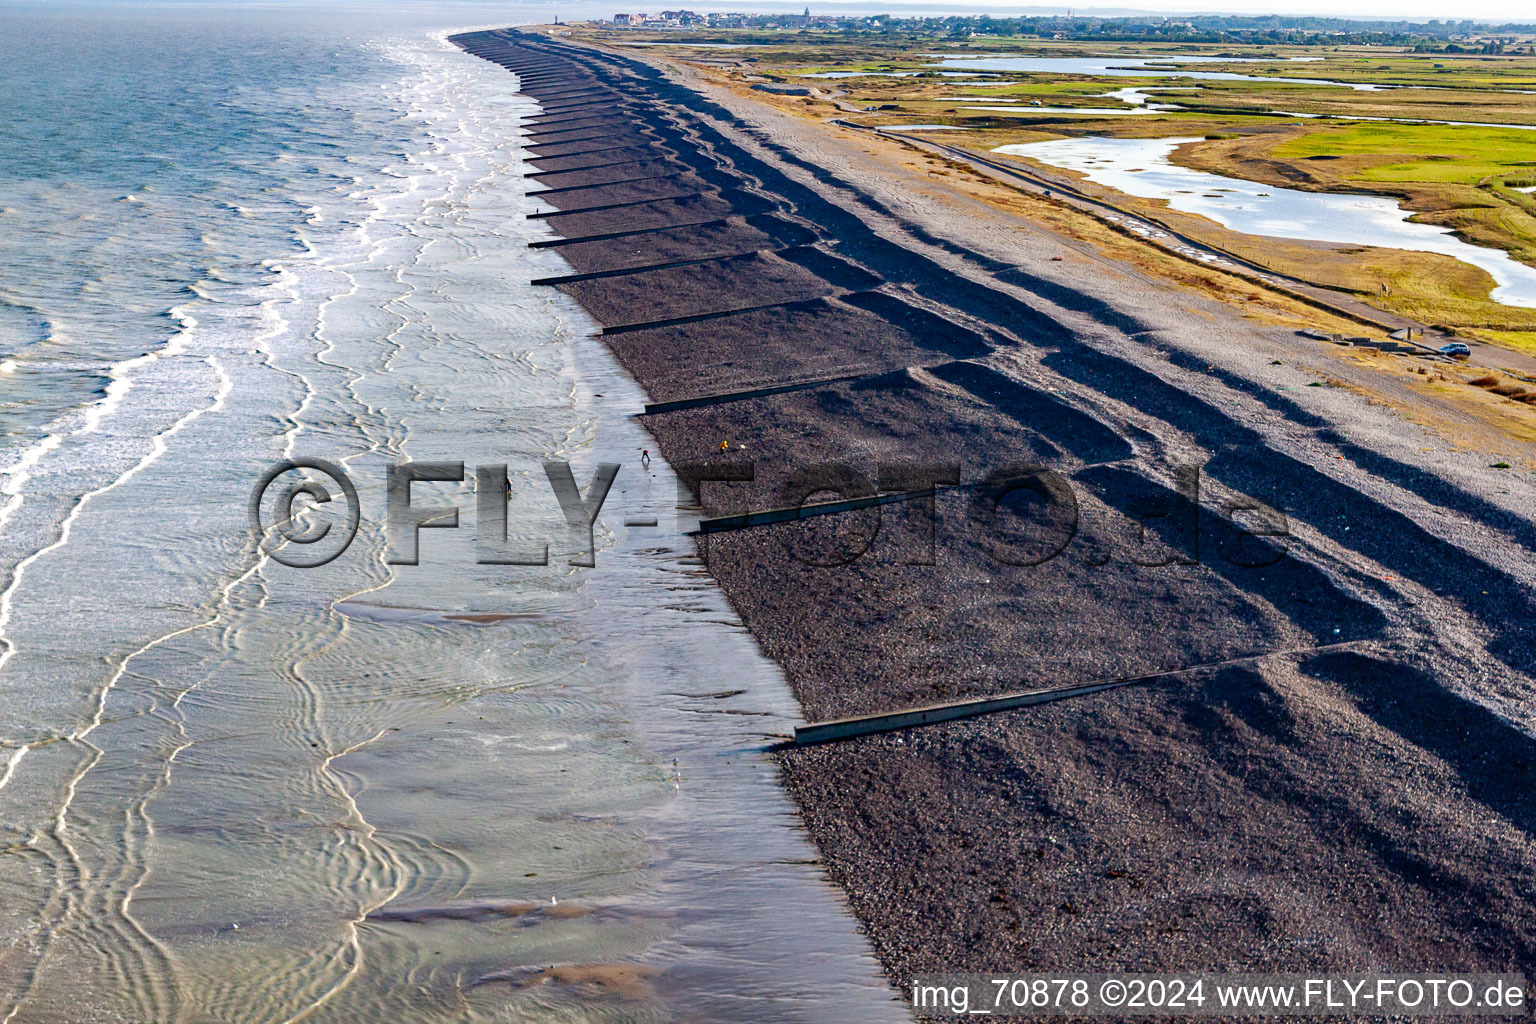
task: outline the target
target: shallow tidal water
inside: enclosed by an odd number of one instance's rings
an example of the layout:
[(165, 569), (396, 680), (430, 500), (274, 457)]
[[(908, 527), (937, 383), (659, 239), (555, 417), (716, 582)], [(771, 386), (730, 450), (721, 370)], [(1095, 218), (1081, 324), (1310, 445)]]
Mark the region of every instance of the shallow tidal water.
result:
[[(941, 61), (931, 66), (976, 72), (993, 71), (1069, 74), (1131, 78), (1171, 77), (1213, 81), (1264, 81), (1308, 85), (1330, 85), (1360, 91), (1376, 91), (1391, 87), (1369, 83), (1354, 83), (1335, 80), (1251, 75), (1233, 72), (1192, 71), (1172, 65), (1196, 65), (1206, 63), (1225, 63), (1282, 62), (1265, 58), (1238, 58), (1204, 55), (1168, 54), (1164, 58), (1132, 55), (1088, 57), (1020, 57), (1001, 55), (944, 56)], [(1316, 58), (1291, 58), (1303, 62)]]
[(1447, 255), (1487, 271), (1497, 284), (1490, 294), (1493, 301), (1513, 306), (1536, 307), (1536, 270), (1502, 251), (1461, 242), (1445, 228), (1409, 221), (1410, 214), (1389, 197), (1309, 192), (1283, 188), (1179, 166), (1171, 161), (1171, 154), (1181, 145), (1200, 142), (1199, 138), (1126, 139), (1102, 137), (1084, 137), (998, 147), (994, 152), (1033, 158), (1046, 164), (1080, 172), (1089, 180), (1131, 195), (1167, 200), (1173, 209), (1205, 216), (1232, 230), (1253, 235), (1383, 247)]
[[(0, 163), (5, 268), (0, 290), (0, 1021), (881, 1020), (905, 1017), (836, 892), (824, 882), (762, 746), (797, 720), (798, 708), (693, 555), (668, 467), (640, 465), (639, 392), (591, 337), (593, 324), (560, 293), (527, 282), (565, 270), (555, 251), (526, 248), (548, 234), (526, 189), (518, 125), (537, 110), (509, 74), (446, 43), (447, 26), (518, 20), (503, 8), (402, 15), (341, 8), (318, 14), (112, 7), (19, 13), (10, 26), (4, 83), (17, 111)], [(247, 497), (269, 464), (298, 455), (340, 464), (360, 492), (361, 530), (347, 551), (322, 568), (292, 569), (262, 557), (248, 531)], [(385, 564), (385, 466), (402, 459), (508, 465), (511, 540), (551, 548), (548, 567), (477, 564), (473, 484), (417, 483), (412, 502), (458, 506), (460, 528), (422, 531), (420, 565)], [(568, 565), (575, 550), (540, 463), (567, 459), (584, 486), (600, 461), (622, 464), (597, 530), (595, 568)], [(337, 502), (304, 514), (338, 527)]]

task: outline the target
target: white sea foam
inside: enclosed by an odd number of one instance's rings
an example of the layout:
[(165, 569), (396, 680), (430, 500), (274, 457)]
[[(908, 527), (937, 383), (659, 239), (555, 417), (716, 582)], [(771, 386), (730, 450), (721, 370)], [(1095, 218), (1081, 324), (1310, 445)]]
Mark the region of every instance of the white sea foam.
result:
[[(470, 529), (427, 532), (422, 567), (387, 566), (381, 532), (383, 466), (400, 458), (507, 461), (513, 469), (512, 520), (535, 535), (555, 532), (561, 517), (536, 467), (543, 457), (569, 457), (584, 476), (602, 456), (648, 444), (630, 419), (642, 396), (586, 336), (593, 326), (563, 295), (526, 282), (564, 269), (556, 251), (527, 248), (546, 228), (524, 218), (527, 161), (516, 126), (533, 108), (505, 71), (418, 32), (302, 49), (266, 80), (204, 83), (223, 92), (192, 117), (171, 104), (160, 120), (185, 130), (142, 147), (161, 161), (219, 159), (81, 188), (33, 181), (25, 203), (58, 232), (60, 281), (90, 276), (98, 294), (52, 286), (43, 262), (19, 299), (49, 313), (17, 379), (49, 378), (61, 399), (0, 444), (0, 697), (0, 818), (38, 870), (0, 881), (0, 1018), (59, 1004), (105, 1019), (452, 1020), (504, 1012), (506, 993), (462, 981), (546, 956), (552, 938), (572, 960), (688, 963), (699, 977), (731, 977), (729, 991), (676, 993), (718, 1019), (818, 1019), (795, 995), (809, 985), (832, 993), (824, 1019), (901, 1017), (852, 924), (811, 867), (790, 815), (768, 767), (739, 756), (762, 727), (788, 728), (795, 705), (709, 581), (676, 562), (686, 538), (623, 544), (617, 528), (600, 530), (604, 577), (556, 564), (519, 574), (475, 563)], [(347, 554), (320, 571), (287, 570), (257, 553), (246, 528), (249, 487), (276, 458), (326, 457), (349, 469), (363, 500), (364, 526)], [(366, 918), (380, 908), (555, 900), (604, 913), (474, 934), (378, 927)], [(706, 693), (722, 664), (745, 691), (732, 705), (751, 712), (704, 731), (673, 690)], [(270, 63), (297, 46), (283, 18), (241, 14), (242, 35), (203, 40), (216, 55), (267, 25)], [(607, 1018), (607, 1002), (577, 992), (549, 994), (563, 1020)], [(628, 486), (665, 505), (676, 488), (659, 461)], [(782, 899), (795, 898), (809, 937), (779, 926)], [(192, 30), (175, 20), (161, 24), (173, 59)], [(491, 626), (453, 621), (443, 612), (509, 613)], [(416, 615), (358, 614), (369, 604), (426, 610)], [(210, 116), (235, 134), (197, 140)]]

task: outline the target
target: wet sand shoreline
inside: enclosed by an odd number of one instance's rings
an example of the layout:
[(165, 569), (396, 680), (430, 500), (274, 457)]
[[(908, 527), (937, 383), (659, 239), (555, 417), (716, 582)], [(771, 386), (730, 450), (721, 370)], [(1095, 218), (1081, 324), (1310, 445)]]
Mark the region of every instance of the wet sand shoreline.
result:
[[(643, 61), (509, 30), (454, 37), (465, 50), (508, 67), (543, 108), (527, 139), (558, 250), (575, 273), (551, 280), (604, 325), (602, 339), (655, 402), (701, 401), (642, 419), (679, 472), (750, 459), (755, 480), (702, 485), (706, 517), (786, 505), (811, 493), (963, 482), (930, 505), (917, 501), (700, 538), (708, 567), (812, 720), (1278, 652), (1264, 660), (1045, 707), (781, 754), (782, 778), (894, 982), (937, 970), (1535, 969), (1536, 742), (1530, 738), (1532, 521), (1402, 458), (1389, 439), (1349, 434), (1344, 405), (1316, 408), (1265, 384), (1269, 351), (1204, 364), (1221, 324), (1176, 334), (1149, 312), (1009, 263), (899, 215), (900, 203), (820, 170), (786, 145)], [(1077, 513), (1069, 525), (1030, 504), (979, 483), (989, 472), (1043, 464), (1069, 483)], [(1285, 513), (1291, 534), (1283, 543), (1246, 537), (1235, 509), (1253, 500)], [(908, 244), (869, 227), (871, 216), (897, 221)], [(1203, 465), (1198, 499), (1183, 486), (1190, 464)]]

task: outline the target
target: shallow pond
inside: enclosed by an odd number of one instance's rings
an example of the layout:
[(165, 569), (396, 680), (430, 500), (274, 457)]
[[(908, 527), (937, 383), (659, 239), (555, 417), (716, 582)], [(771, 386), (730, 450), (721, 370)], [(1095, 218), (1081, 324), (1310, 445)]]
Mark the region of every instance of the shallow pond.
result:
[(1036, 106), (1029, 105), (1012, 107), (986, 105), (982, 106), (962, 106), (960, 110), (1007, 112), (1027, 114), (1063, 114), (1109, 116), (1125, 116), (1158, 113), (1159, 109), (1146, 106), (1122, 107), (1070, 107)]
[(1166, 200), (1173, 209), (1205, 216), (1232, 230), (1254, 235), (1431, 252), (1447, 255), (1487, 271), (1497, 283), (1492, 300), (1511, 306), (1536, 307), (1536, 269), (1511, 258), (1506, 252), (1465, 243), (1440, 227), (1407, 221), (1410, 214), (1389, 197), (1296, 191), (1177, 166), (1169, 158), (1177, 146), (1202, 140), (1195, 138), (1132, 139), (1090, 137), (997, 147), (993, 152), (1028, 157), (1049, 165), (1081, 172), (1091, 181), (1140, 197)]
[[(1202, 80), (1241, 81), (1266, 81), (1347, 87), (1358, 91), (1377, 91), (1390, 87), (1376, 84), (1342, 82), (1334, 80), (1248, 75), (1231, 72), (1206, 72), (1185, 70), (1172, 65), (1172, 60), (1149, 60), (1128, 57), (949, 57), (932, 66), (973, 71), (1000, 71), (1069, 74), (1115, 77), (1175, 77)], [(1229, 58), (1178, 56), (1177, 64), (1214, 63), (1242, 63), (1246, 61)]]

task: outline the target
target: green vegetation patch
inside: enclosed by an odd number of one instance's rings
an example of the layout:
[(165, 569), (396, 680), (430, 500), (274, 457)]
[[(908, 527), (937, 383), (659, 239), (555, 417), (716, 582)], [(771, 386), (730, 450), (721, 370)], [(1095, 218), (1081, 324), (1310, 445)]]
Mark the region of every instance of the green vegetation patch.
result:
[(1389, 162), (1377, 163), (1350, 176), (1366, 181), (1447, 183), (1475, 185), (1486, 178), (1527, 167), (1536, 153), (1536, 132), (1516, 129), (1427, 125), (1365, 123), (1314, 130), (1277, 146), (1273, 155), (1282, 159), (1304, 160), (1319, 157), (1376, 156), (1388, 158)]

